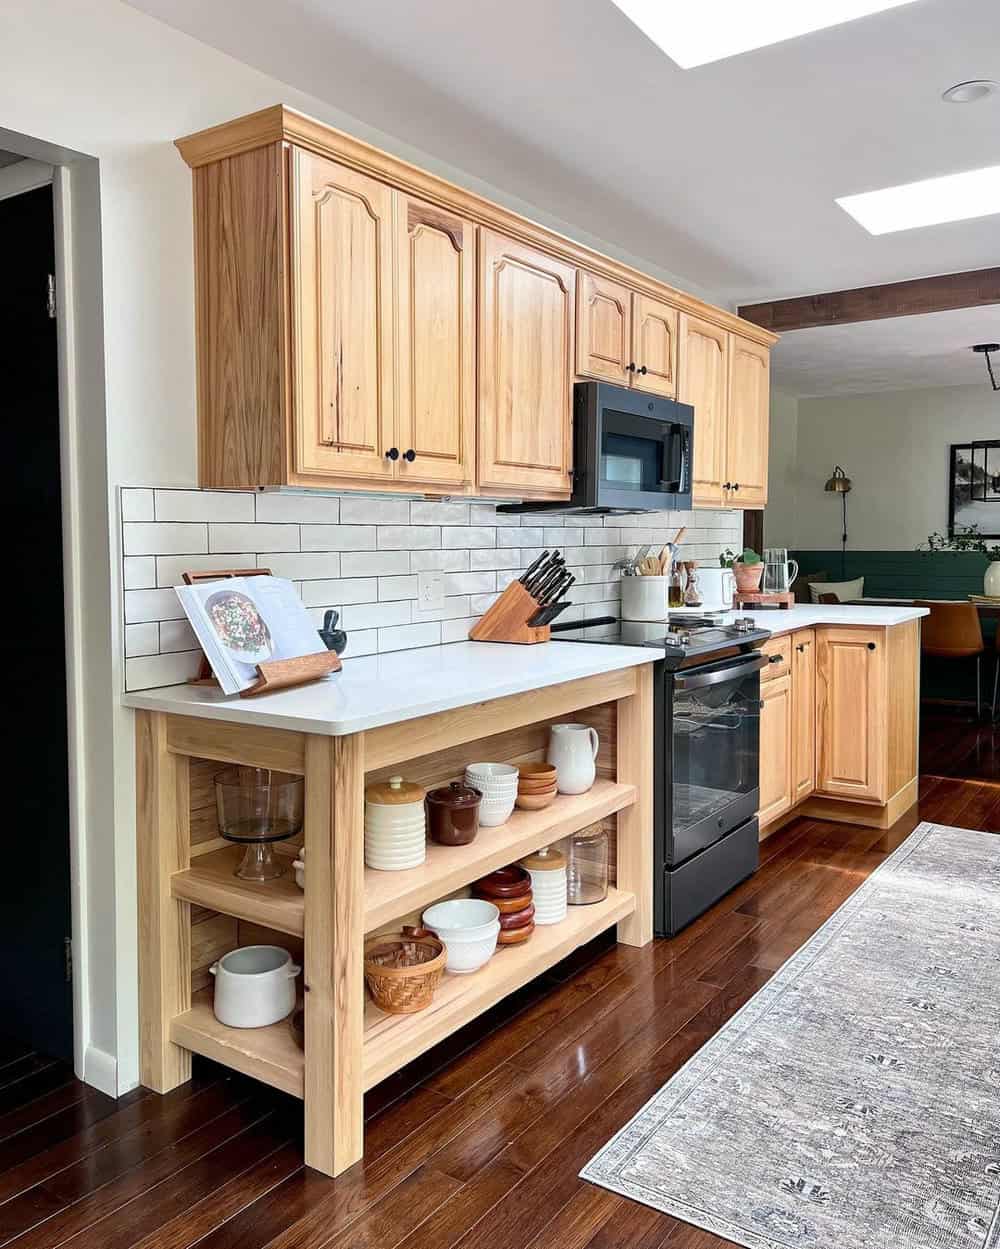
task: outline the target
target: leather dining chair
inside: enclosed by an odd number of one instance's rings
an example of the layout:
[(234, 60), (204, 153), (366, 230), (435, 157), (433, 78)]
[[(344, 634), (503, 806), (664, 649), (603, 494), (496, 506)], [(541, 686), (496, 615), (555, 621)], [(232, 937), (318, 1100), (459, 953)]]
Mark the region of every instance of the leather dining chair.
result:
[(927, 608), (930, 614), (922, 620), (921, 651), (925, 656), (956, 660), (976, 659), (976, 715), (979, 719), (982, 709), (981, 682), (981, 662), (985, 647), (978, 611), (974, 604), (966, 602), (948, 602), (916, 600), (914, 606)]
[(819, 603), (827, 605), (839, 604), (841, 601), (836, 593), (830, 592), (824, 592), (819, 595)]

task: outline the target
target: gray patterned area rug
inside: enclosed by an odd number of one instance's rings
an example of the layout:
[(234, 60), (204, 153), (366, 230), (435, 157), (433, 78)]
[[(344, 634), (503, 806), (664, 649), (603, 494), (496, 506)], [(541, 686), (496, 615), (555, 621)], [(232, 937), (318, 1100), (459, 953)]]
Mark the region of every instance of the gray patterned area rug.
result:
[(872, 875), (788, 963), (685, 1065), (581, 1173), (584, 1178), (751, 1249), (997, 1249), (1000, 1244), (1000, 836), (923, 823)]

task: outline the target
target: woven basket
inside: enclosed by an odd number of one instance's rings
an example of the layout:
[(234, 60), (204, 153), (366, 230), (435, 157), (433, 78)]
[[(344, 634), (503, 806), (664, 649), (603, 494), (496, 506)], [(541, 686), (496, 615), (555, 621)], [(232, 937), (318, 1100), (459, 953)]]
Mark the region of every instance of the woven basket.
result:
[(429, 1006), (442, 977), (446, 962), (446, 947), (436, 936), (422, 928), (404, 927), (402, 932), (385, 934), (371, 938), (365, 944), (364, 972), (369, 991), (376, 1005), (385, 1012), (391, 1014), (415, 1013)]

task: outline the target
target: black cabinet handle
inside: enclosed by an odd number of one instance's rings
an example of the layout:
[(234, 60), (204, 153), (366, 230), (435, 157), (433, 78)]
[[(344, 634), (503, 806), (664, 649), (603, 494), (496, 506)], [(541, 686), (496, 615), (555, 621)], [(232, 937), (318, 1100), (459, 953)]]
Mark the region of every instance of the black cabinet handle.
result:
[(779, 653), (770, 656), (768, 660), (769, 664), (775, 664), (783, 662), (784, 658), (783, 654)]
[(875, 642), (869, 642), (867, 645), (867, 649), (870, 651), (875, 651), (877, 648)]
[(727, 491), (731, 490), (733, 488), (731, 482), (727, 482), (723, 484), (723, 489)]
[(732, 487), (733, 491), (737, 491), (741, 488), (740, 487), (739, 483), (734, 483)]
[(635, 372), (637, 367), (634, 362), (630, 362), (627, 366), (627, 372)]
[(404, 452), (402, 457), (406, 462), (411, 463), (415, 460), (416, 454), (413, 449), (409, 449)]
[(795, 647), (799, 653), (804, 653), (807, 648), (808, 643), (800, 643)]
[(646, 375), (648, 371), (646, 366), (643, 366), (638, 369), (639, 374)]
[(400, 454), (398, 448), (392, 447), (386, 451), (385, 456), (388, 460), (393, 461), (398, 460)]

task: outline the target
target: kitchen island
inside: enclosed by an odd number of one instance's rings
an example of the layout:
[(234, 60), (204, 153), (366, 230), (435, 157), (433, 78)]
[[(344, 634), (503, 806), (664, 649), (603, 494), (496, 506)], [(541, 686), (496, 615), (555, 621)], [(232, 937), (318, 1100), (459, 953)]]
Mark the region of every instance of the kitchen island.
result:
[[(305, 1100), (305, 1161), (325, 1173), (336, 1176), (363, 1156), (363, 1093), (609, 927), (616, 925), (620, 942), (641, 946), (652, 939), (652, 650), (554, 643), (529, 647), (467, 643), (346, 661), (341, 672), (313, 685), (253, 698), (227, 698), (204, 686), (179, 686), (125, 695), (124, 702), (136, 709), (138, 826), (141, 1079), (147, 1086), (164, 1093), (190, 1079), (192, 1053), (199, 1053)], [(430, 903), (467, 892), (471, 881), (595, 823), (606, 828), (613, 846), (612, 885), (604, 902), (570, 908), (565, 921), (536, 929), (527, 943), (500, 949), (485, 967), (470, 976), (446, 974), (430, 1007), (412, 1015), (387, 1015), (366, 1000), (362, 962), (365, 936), (412, 922)], [(469, 761), (523, 762), (544, 757), (550, 724), (568, 719), (593, 725), (600, 736), (596, 783), (583, 795), (559, 795), (548, 809), (516, 812), (503, 827), (482, 829), (470, 846), (429, 846), (424, 864), (405, 871), (375, 871), (364, 866), (364, 785), (399, 772), (425, 786), (458, 778)], [(241, 850), (218, 838), (211, 779), (222, 763), (268, 768), (305, 777), (304, 892), (289, 877), (251, 883), (233, 875)], [(305, 1052), (284, 1021), (266, 1028), (236, 1029), (219, 1024), (212, 1011), (209, 965), (234, 945), (280, 943), (303, 963)]]

